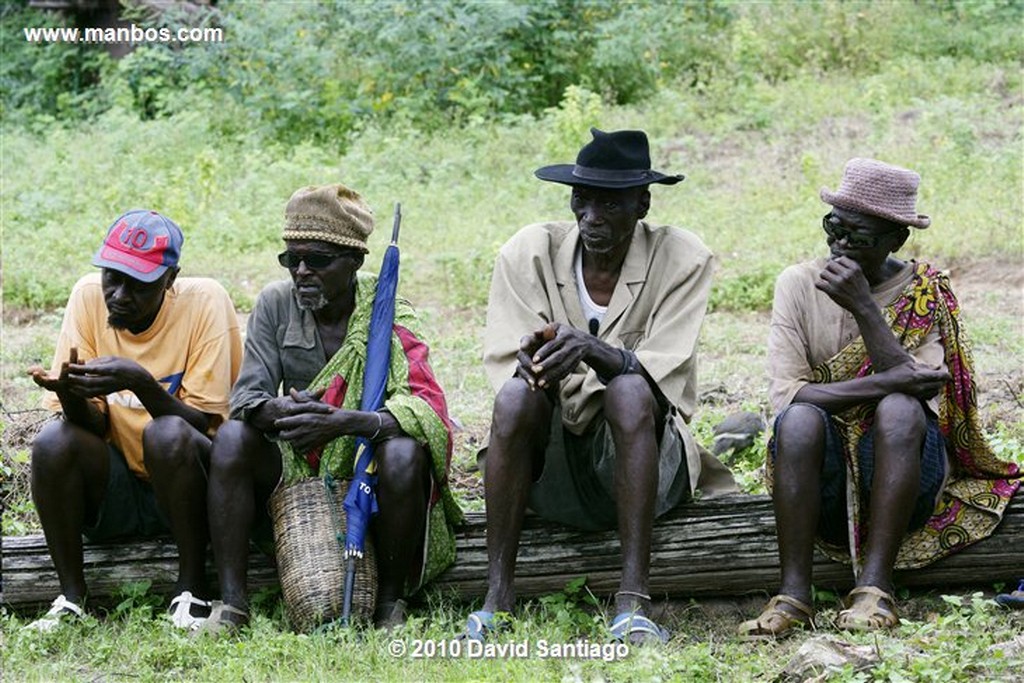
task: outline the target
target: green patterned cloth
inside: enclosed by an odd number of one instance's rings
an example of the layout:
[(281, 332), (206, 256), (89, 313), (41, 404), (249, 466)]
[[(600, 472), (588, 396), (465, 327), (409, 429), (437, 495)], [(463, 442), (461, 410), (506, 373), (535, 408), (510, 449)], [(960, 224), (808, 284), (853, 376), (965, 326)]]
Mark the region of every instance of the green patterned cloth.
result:
[[(404, 432), (427, 449), (432, 461), (432, 489), (429, 503), (427, 537), (417, 584), (409, 587), (411, 592), (428, 582), (453, 563), (455, 558), (454, 525), (462, 521), (462, 513), (450, 489), (448, 477), (452, 448), (451, 424), (442, 392), (429, 366), (427, 348), (413, 331), (416, 321), (415, 315), (407, 300), (397, 299), (389, 373), (383, 409), (393, 415)], [(360, 410), (368, 332), (377, 276), (359, 273), (356, 291), (356, 307), (349, 321), (347, 334), (342, 346), (309, 385), (309, 391), (327, 388), (323, 401), (345, 409)], [(306, 477), (328, 475), (344, 479), (351, 479), (356, 458), (356, 438), (345, 435), (330, 442), (316, 452), (297, 455), (287, 442), (279, 442), (283, 460), (282, 486), (286, 486)]]

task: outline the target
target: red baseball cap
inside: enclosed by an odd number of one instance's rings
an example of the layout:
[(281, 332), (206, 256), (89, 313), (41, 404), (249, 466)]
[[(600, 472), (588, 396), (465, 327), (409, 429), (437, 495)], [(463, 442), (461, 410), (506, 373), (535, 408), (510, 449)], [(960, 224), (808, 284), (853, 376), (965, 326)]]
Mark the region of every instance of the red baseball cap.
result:
[(117, 270), (143, 282), (154, 282), (169, 268), (177, 265), (184, 238), (179, 226), (171, 220), (155, 211), (136, 209), (126, 212), (111, 225), (101, 246), (94, 256), (92, 264), (99, 267)]

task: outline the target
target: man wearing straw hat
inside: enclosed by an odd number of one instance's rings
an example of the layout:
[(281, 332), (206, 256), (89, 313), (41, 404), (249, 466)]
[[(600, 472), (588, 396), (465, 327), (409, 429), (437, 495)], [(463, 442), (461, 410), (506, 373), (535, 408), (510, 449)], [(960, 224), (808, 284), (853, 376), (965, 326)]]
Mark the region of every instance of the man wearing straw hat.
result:
[(576, 220), (534, 224), (523, 229), (502, 247), (495, 263), (487, 316), (483, 362), (496, 393), (488, 448), (484, 451), (489, 585), (483, 608), (469, 616), (465, 638), (484, 639), (501, 624), (495, 613), (512, 611), (515, 599), (514, 576), (521, 526), (527, 507), (549, 519), (585, 529), (617, 529), (622, 545), (623, 567), (610, 628), (612, 638), (632, 642), (665, 642), (669, 634), (649, 617), (650, 542), (655, 518), (690, 497), (699, 483), (705, 493), (735, 489), (731, 476), (709, 453), (704, 460), (686, 425), (696, 406), (696, 346), (712, 280), (712, 255), (694, 233), (646, 221), (653, 184), (674, 185), (684, 178), (652, 171), (647, 136), (641, 131), (592, 132), (593, 139), (581, 149), (575, 163), (543, 167), (535, 172), (538, 179), (570, 186), (570, 208)]
[(443, 394), (429, 366), (427, 347), (413, 331), (417, 322), (407, 302), (398, 299), (393, 330), (402, 352), (392, 352), (383, 410), (360, 411), (368, 329), (377, 277), (360, 272), (374, 223), (372, 211), (359, 194), (342, 184), (300, 188), (285, 206), (284, 250), (277, 258), (291, 277), (264, 287), (248, 320), (242, 369), (231, 398), (231, 420), (220, 429), (211, 457), (209, 504), (212, 541), (220, 578), (221, 596), (203, 630), (233, 630), (249, 622), (246, 572), (250, 533), (265, 540), (270, 524), (265, 505), (276, 486), (321, 473), (351, 477), (357, 435), (376, 444), (379, 514), (371, 525), (378, 559), (378, 603), (374, 620), (378, 626), (391, 627), (404, 621), (405, 597), (454, 561), (453, 523), (461, 516), (446, 480), (452, 447), (450, 423)]
[(845, 630), (891, 629), (899, 623), (893, 591), (893, 569), (921, 567), (991, 534), (1019, 483), (1019, 467), (996, 459), (980, 430), (971, 356), (961, 329), (958, 304), (945, 275), (929, 265), (896, 257), (913, 229), (926, 229), (931, 219), (916, 212), (918, 173), (875, 160), (855, 158), (848, 161), (838, 191), (821, 190), (820, 197), (832, 209), (821, 219), (829, 256), (787, 268), (777, 280), (768, 347), (771, 403), (777, 414), (768, 457), (769, 485), (773, 490), (781, 565), (781, 587), (757, 618), (739, 626), (742, 637), (772, 639), (813, 624), (811, 573), (814, 541), (831, 557), (854, 565), (855, 585), (835, 623)]
[(82, 535), (94, 541), (172, 534), (177, 544), (180, 567), (169, 614), (175, 627), (192, 629), (210, 613), (209, 603), (205, 601), (207, 528), (205, 468), (215, 430), (227, 418), (230, 388), (240, 366), (242, 345), (236, 313), (226, 290), (211, 278), (177, 277), (184, 236), (176, 223), (157, 212), (139, 209), (127, 212), (114, 221), (92, 261), (102, 272), (80, 278), (70, 294), (50, 373), (39, 367), (31, 371), (35, 382), (49, 391), (45, 405), (63, 415), (40, 431), (32, 446), (31, 479), (33, 497), (62, 590), (47, 614), (28, 626), (45, 632), (84, 615), (85, 587)]

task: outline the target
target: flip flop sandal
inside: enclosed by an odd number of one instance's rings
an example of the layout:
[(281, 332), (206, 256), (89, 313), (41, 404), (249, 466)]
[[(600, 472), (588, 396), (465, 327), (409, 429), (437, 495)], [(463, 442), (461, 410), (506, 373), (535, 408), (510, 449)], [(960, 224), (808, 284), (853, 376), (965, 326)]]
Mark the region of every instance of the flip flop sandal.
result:
[[(811, 606), (793, 597), (782, 594), (778, 594), (770, 599), (757, 618), (741, 623), (738, 628), (740, 639), (751, 641), (782, 638), (791, 635), (797, 629), (814, 628), (814, 612)], [(798, 614), (781, 609), (780, 604), (784, 604), (796, 610)]]
[(62, 593), (52, 603), (50, 608), (45, 615), (25, 626), (25, 630), (32, 630), (40, 632), (51, 632), (63, 624), (73, 620), (82, 620), (85, 616), (85, 612), (80, 606), (67, 600)]
[(623, 612), (616, 616), (610, 628), (610, 641), (635, 645), (654, 644), (663, 644), (668, 642), (670, 636), (667, 630), (659, 626), (649, 618), (634, 612)]
[(473, 612), (469, 615), (465, 631), (456, 638), (462, 640), (471, 640), (479, 642), (484, 642), (490, 637), (502, 630), (502, 626), (498, 624), (494, 613), (487, 611), (482, 610)]
[[(836, 620), (836, 625), (839, 629), (854, 631), (873, 631), (893, 628), (901, 622), (894, 608), (886, 608), (881, 604), (883, 600), (894, 606), (896, 601), (892, 595), (874, 586), (861, 586), (853, 589), (849, 594), (846, 601), (851, 606), (841, 611)], [(854, 602), (853, 598), (859, 595), (868, 596), (869, 599)]]
[[(185, 591), (171, 600), (168, 615), (174, 627), (186, 630), (193, 630), (197, 628), (209, 617), (211, 610), (211, 602), (196, 598), (190, 591)], [(193, 614), (195, 610), (199, 615)]]
[(1021, 580), (1017, 590), (1004, 594), (997, 595), (995, 599), (996, 603), (1002, 606), (1012, 609), (1024, 609), (1024, 580)]
[[(211, 602), (211, 615), (200, 625), (191, 631), (191, 635), (195, 637), (204, 637), (208, 636), (216, 639), (223, 636), (233, 636), (238, 634), (241, 629), (249, 623), (249, 613), (219, 600)], [(227, 613), (241, 618), (236, 622), (224, 617)]]

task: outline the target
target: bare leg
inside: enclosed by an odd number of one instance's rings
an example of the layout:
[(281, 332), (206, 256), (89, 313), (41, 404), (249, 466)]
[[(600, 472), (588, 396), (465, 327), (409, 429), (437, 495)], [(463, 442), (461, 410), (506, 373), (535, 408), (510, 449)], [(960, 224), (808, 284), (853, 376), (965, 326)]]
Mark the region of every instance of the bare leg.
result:
[(495, 400), (485, 471), (485, 491), (487, 523), (488, 569), (488, 590), (482, 609), (492, 612), (512, 610), (515, 601), (514, 574), (522, 524), (534, 471), (540, 468), (549, 433), (553, 406), (543, 391), (531, 391), (525, 381), (515, 377), (504, 384)]
[(179, 554), (179, 574), (174, 594), (189, 591), (198, 597), (205, 597), (207, 589), (205, 572), (207, 543), (209, 538), (206, 503), (207, 483), (205, 468), (209, 460), (210, 440), (177, 415), (154, 418), (146, 427), (143, 434), (144, 460), (158, 505), (169, 521)]
[(376, 453), (378, 480), (377, 494), (379, 513), (373, 524), (379, 580), (378, 604), (383, 605), (403, 597), (406, 579), (410, 574), (410, 568), (425, 536), (426, 510), (430, 488), (429, 457), (425, 449), (412, 438), (403, 437), (389, 440), (377, 446)]
[[(876, 408), (874, 428), (874, 470), (866, 538), (863, 570), (857, 582), (857, 586), (874, 586), (889, 593), (893, 591), (892, 577), (896, 556), (902, 539), (907, 531), (917, 497), (921, 472), (920, 456), (926, 429), (926, 416), (919, 400), (905, 394), (893, 394), (881, 400)], [(862, 598), (855, 595), (855, 602)]]
[[(281, 476), (281, 456), (278, 448), (253, 427), (240, 421), (230, 420), (220, 427), (213, 443), (210, 460), (210, 477), (208, 489), (208, 504), (211, 539), (218, 572), (222, 600), (227, 604), (247, 612), (248, 604), (246, 577), (250, 536), (259, 506), (264, 506)], [(230, 620), (234, 617), (226, 612), (225, 617)]]
[(648, 593), (651, 542), (659, 473), (659, 449), (657, 437), (656, 401), (645, 379), (639, 375), (623, 375), (613, 379), (608, 385), (604, 397), (604, 413), (612, 434), (617, 454), (615, 477), (615, 485), (618, 526), (623, 558), (623, 566), (619, 593), (615, 596), (616, 611), (620, 613), (630, 611), (643, 614), (647, 606), (642, 596)]
[(94, 520), (105, 496), (109, 474), (108, 444), (97, 435), (60, 419), (45, 426), (32, 444), (31, 485), (33, 498), (59, 580), (62, 592), (69, 601), (81, 605), (87, 594), (83, 569), (82, 532), (85, 524)]
[[(811, 580), (814, 540), (820, 514), (820, 483), (825, 447), (825, 424), (819, 412), (809, 405), (793, 404), (785, 413), (776, 430), (776, 457), (774, 465), (773, 497), (781, 567), (781, 584), (779, 592), (811, 605)], [(780, 608), (801, 617), (805, 617), (782, 602)]]

